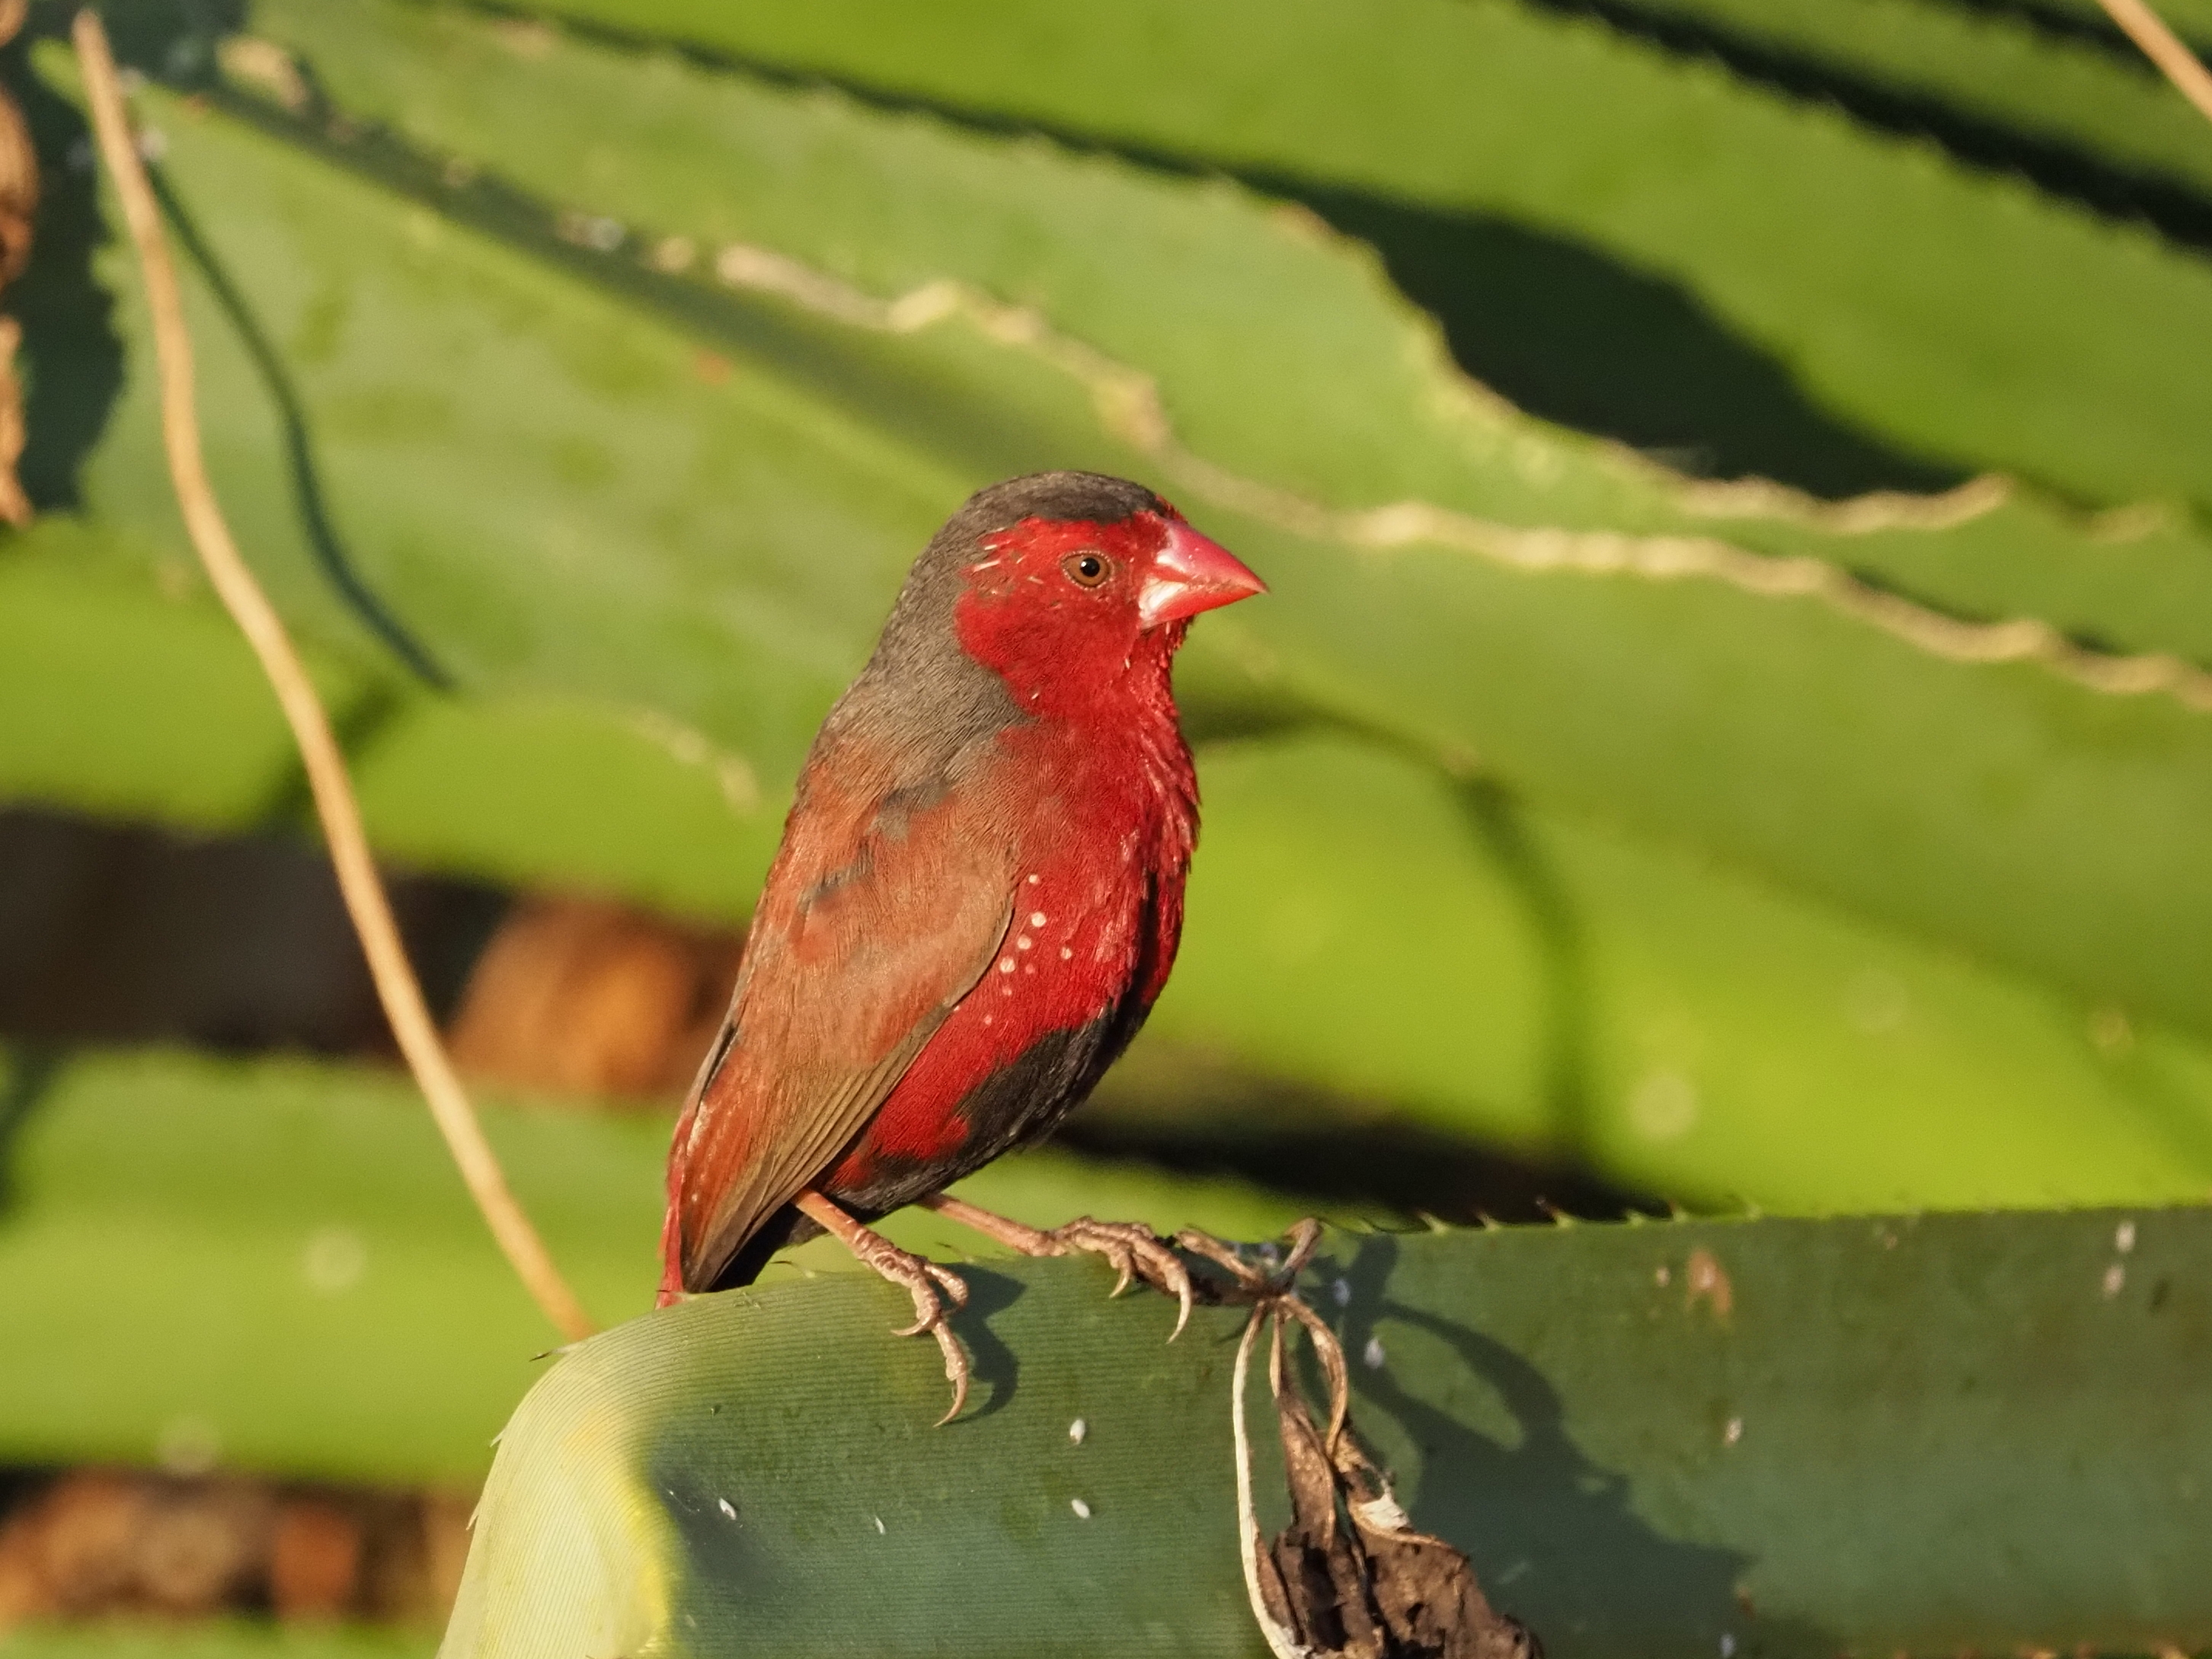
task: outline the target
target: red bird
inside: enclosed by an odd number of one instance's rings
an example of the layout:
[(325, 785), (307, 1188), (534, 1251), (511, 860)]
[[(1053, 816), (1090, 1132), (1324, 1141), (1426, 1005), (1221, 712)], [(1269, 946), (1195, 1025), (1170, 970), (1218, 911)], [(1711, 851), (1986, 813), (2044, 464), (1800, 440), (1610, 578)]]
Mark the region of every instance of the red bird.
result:
[(1012, 1147), (1042, 1137), (1083, 1099), (1139, 1030), (1167, 978), (1179, 941), (1185, 877), (1197, 830), (1195, 778), (1170, 691), (1170, 664), (1195, 614), (1265, 591), (1258, 577), (1146, 488), (1114, 477), (1063, 471), (1019, 478), (979, 492), (940, 529), (913, 567), (868, 665), (829, 714), (811, 751), (752, 925), (729, 1013), (695, 1084), (672, 1146), (660, 1301), (750, 1282), (775, 1250), (826, 1229), (913, 1297), (917, 1321), (901, 1334), (934, 1334), (961, 1409), (968, 1365), (944, 1318), (967, 1291), (950, 1270), (896, 1249), (863, 1224), (919, 1201), (1030, 1255), (1092, 1249), (1134, 1273), (1189, 1301), (1188, 1274), (1146, 1228), (1088, 1219), (1044, 1233), (942, 1195), (943, 1189)]

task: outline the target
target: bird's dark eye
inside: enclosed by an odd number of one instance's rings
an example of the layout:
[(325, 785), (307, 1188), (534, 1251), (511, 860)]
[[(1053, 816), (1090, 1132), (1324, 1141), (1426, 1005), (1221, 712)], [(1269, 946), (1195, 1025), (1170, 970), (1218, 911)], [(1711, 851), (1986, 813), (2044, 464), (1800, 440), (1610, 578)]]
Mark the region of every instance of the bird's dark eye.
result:
[(1113, 573), (1113, 563), (1103, 556), (1092, 550), (1070, 556), (1062, 561), (1062, 568), (1070, 580), (1085, 588), (1095, 588), (1105, 582)]

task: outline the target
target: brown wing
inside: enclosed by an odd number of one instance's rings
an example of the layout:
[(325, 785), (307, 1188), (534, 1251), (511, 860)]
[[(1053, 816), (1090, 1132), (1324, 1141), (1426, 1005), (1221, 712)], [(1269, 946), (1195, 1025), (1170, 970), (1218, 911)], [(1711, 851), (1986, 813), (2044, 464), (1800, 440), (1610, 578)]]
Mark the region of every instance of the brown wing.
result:
[(871, 774), (848, 763), (819, 770), (796, 808), (757, 915), (729, 1017), (694, 1089), (672, 1154), (671, 1194), (682, 1286), (695, 1290), (711, 1285), (756, 1231), (825, 1171), (866, 1125), (934, 1031), (995, 958), (1008, 931), (1017, 878), (1011, 849), (977, 829), (957, 793), (939, 788), (840, 797), (825, 793), (819, 778)]

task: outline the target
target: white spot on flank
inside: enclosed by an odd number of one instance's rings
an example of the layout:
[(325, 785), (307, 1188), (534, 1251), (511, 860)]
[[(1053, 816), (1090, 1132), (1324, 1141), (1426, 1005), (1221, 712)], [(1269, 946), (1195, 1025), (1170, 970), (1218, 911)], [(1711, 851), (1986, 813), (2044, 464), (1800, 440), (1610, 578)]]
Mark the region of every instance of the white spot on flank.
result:
[(988, 1013), (983, 1016), (981, 1023), (986, 1026), (993, 1024), (994, 1016)]
[(2131, 1219), (2119, 1223), (2115, 1234), (2115, 1248), (2118, 1253), (2124, 1255), (2131, 1252), (2136, 1243), (2136, 1231), (2135, 1224)]
[(1079, 1417), (1072, 1422), (1068, 1431), (1068, 1437), (1073, 1443), (1079, 1445), (1085, 1443), (1088, 1431), (1086, 1420)]
[(1029, 919), (1030, 926), (1040, 928), (1046, 925), (1048, 919), (1046, 914), (1041, 911), (1031, 912)]
[(1062, 946), (1059, 953), (1060, 959), (1065, 960), (1072, 959), (1073, 952), (1070, 948)]
[(1025, 951), (1032, 948), (1032, 940), (1025, 935), (1018, 937), (1015, 942), (1015, 946), (1018, 951)]
[(1340, 1308), (1348, 1306), (1352, 1292), (1351, 1285), (1347, 1279), (1338, 1278), (1332, 1285), (1332, 1294), (1336, 1305)]
[(886, 1531), (884, 1523), (881, 1517), (878, 1516), (872, 1518), (879, 1534), (884, 1534)]
[(1671, 1280), (1671, 1271), (1668, 1266), (1662, 1263), (1656, 1268), (1654, 1276), (1656, 1284), (1662, 1288), (1668, 1285)]
[(2124, 1265), (2116, 1262), (2108, 1267), (2104, 1276), (2102, 1283), (2102, 1292), (2105, 1298), (2110, 1299), (2118, 1296), (2124, 1285), (2125, 1272)]
[(1071, 1508), (1079, 1519), (1087, 1520), (1091, 1517), (1091, 1510), (1086, 1502), (1079, 1498), (1071, 1499)]
[(1730, 1634), (1723, 1633), (1719, 1639), (1719, 1649), (1720, 1659), (1733, 1659), (1736, 1646), (1735, 1638)]
[(1386, 1352), (1379, 1338), (1370, 1336), (1363, 1352), (1362, 1358), (1364, 1363), (1370, 1370), (1380, 1370), (1386, 1361)]
[(1743, 1432), (1743, 1420), (1741, 1416), (1729, 1419), (1723, 1431), (1724, 1445), (1733, 1447), (1740, 1442)]
[(734, 1522), (737, 1518), (737, 1513), (734, 1507), (727, 1498), (719, 1498), (717, 1502), (718, 1507), (726, 1518)]
[(1041, 879), (1040, 874), (1032, 872), (1026, 878), (1029, 884), (1037, 884)]
[(1015, 960), (1010, 956), (1001, 958), (998, 964), (999, 971), (1002, 974), (1012, 974), (1015, 969)]

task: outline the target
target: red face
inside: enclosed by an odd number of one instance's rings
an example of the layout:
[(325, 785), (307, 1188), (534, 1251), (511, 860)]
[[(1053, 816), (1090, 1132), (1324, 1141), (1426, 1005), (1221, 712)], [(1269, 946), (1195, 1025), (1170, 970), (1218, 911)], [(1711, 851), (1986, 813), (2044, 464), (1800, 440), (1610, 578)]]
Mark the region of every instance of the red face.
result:
[(1265, 591), (1265, 585), (1235, 556), (1191, 528), (1173, 509), (1140, 512), (1115, 524), (1031, 518), (983, 538), (979, 556), (966, 568), (968, 588), (956, 606), (956, 628), (963, 650), (1001, 674), (1024, 705), (1046, 713), (1070, 711), (1109, 696), (1137, 669), (1161, 673), (1195, 615)]

